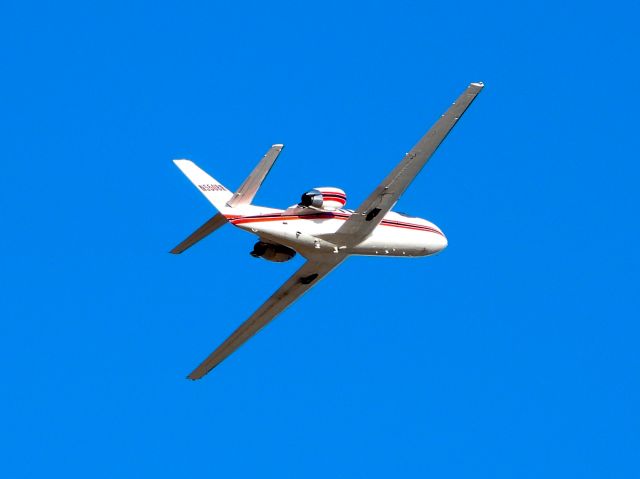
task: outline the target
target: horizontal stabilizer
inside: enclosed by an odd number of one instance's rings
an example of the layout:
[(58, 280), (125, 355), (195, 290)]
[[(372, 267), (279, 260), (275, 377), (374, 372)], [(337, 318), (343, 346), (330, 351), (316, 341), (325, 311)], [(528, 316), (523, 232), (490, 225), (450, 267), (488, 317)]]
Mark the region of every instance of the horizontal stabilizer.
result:
[(219, 213), (218, 213), (206, 222), (187, 238), (169, 252), (175, 254), (179, 254), (183, 252), (205, 237), (224, 225), (227, 221), (226, 217)]
[(236, 207), (251, 204), (256, 194), (262, 183), (273, 166), (280, 153), (285, 146), (281, 144), (274, 144), (269, 150), (236, 192), (228, 203), (228, 207)]

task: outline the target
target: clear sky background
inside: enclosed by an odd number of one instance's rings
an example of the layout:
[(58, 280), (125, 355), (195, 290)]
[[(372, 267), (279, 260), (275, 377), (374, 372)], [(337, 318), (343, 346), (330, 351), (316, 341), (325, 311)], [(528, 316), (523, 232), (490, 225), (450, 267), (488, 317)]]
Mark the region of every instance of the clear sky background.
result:
[[(4, 1), (0, 13), (0, 136), (3, 156), (0, 180), (2, 266), (0, 272), (0, 474), (3, 478), (226, 477), (481, 477), (494, 478), (639, 477), (640, 423), (638, 248), (638, 10), (632, 2), (219, 2), (48, 2)], [(287, 207), (312, 186), (333, 185), (347, 190), (350, 208), (358, 205), (471, 81), (485, 81), (485, 89), (396, 207), (435, 222), (448, 236), (450, 247), (437, 257), (418, 259), (352, 258), (202, 381), (190, 382), (184, 377), (301, 265), (300, 258), (280, 265), (250, 258), (254, 237), (228, 225), (180, 257), (167, 252), (215, 212), (172, 163), (172, 158), (191, 158), (232, 190), (238, 186), (273, 142), (287, 145), (255, 201), (266, 206)]]

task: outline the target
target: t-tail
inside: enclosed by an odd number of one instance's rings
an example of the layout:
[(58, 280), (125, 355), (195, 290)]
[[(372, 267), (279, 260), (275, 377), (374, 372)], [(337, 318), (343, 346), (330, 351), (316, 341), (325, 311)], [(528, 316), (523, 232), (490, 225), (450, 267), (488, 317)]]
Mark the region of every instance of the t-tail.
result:
[(176, 165), (219, 212), (206, 222), (187, 238), (170, 251), (174, 254), (179, 254), (187, 249), (225, 224), (229, 218), (241, 214), (242, 206), (250, 205), (262, 183), (271, 169), (284, 146), (280, 143), (271, 147), (237, 191), (233, 193), (191, 161), (186, 159), (174, 160)]

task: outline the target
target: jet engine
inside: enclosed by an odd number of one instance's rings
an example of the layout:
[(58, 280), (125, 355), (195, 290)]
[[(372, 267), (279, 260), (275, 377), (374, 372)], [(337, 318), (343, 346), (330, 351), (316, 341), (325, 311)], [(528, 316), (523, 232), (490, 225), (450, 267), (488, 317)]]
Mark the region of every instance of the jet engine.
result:
[(318, 187), (304, 193), (301, 198), (300, 206), (309, 207), (326, 210), (336, 210), (344, 207), (347, 199), (346, 193), (341, 189), (333, 187)]
[(269, 261), (278, 262), (284, 262), (293, 258), (297, 254), (294, 250), (283, 245), (267, 243), (259, 241), (254, 245), (254, 249), (250, 252), (251, 256), (258, 258), (262, 258)]

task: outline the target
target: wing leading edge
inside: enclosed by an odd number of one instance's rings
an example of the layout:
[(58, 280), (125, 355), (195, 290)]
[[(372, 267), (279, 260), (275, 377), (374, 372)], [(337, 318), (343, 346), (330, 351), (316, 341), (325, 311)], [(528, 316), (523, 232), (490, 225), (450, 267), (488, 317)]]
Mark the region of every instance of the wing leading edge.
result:
[(266, 325), (316, 284), (344, 260), (347, 256), (341, 255), (332, 255), (326, 258), (310, 259), (292, 276), (248, 319), (239, 327), (212, 353), (193, 371), (188, 375), (189, 379), (196, 380), (202, 378)]
[(375, 228), (396, 203), (402, 194), (421, 170), (485, 85), (481, 83), (471, 83), (467, 88), (403, 159), (339, 229), (330, 237), (323, 238), (342, 245), (353, 246), (358, 244), (369, 236)]

